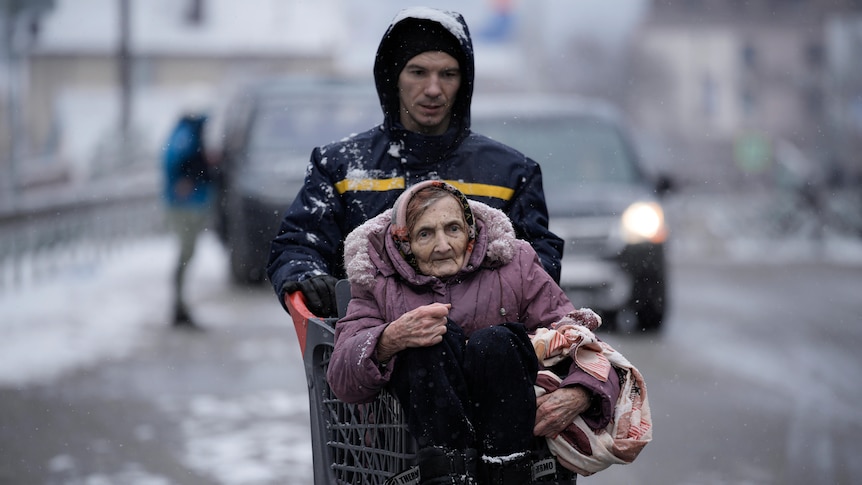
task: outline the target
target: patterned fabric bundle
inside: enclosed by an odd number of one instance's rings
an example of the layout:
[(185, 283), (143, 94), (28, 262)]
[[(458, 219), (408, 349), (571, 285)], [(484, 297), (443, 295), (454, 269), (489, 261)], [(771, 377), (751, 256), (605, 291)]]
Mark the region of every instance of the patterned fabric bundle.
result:
[[(558, 437), (548, 439), (549, 448), (563, 466), (583, 476), (589, 476), (614, 464), (630, 464), (652, 438), (652, 423), (646, 388), (642, 374), (622, 355), (606, 343), (596, 338), (591, 329), (581, 324), (583, 315), (576, 315), (574, 319), (564, 319), (547, 329), (541, 329), (531, 338), (539, 360), (547, 367), (571, 357), (579, 367), (600, 380), (606, 380), (612, 368), (620, 376), (621, 392), (615, 408), (613, 421), (604, 429), (594, 430), (588, 427), (579, 415)], [(541, 370), (538, 376), (536, 386), (537, 397), (556, 390), (561, 382), (561, 378), (549, 370)], [(593, 312), (582, 308), (576, 312)]]

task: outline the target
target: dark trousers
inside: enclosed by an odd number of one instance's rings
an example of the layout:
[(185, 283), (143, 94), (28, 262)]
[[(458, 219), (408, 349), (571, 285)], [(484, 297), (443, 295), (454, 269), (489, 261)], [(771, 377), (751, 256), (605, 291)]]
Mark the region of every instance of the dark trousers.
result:
[(434, 346), (408, 349), (399, 353), (389, 386), (405, 411), (410, 430), (420, 448), (436, 446), (459, 450), (474, 448), (489, 456), (500, 456), (531, 449), (534, 443), (533, 430), (535, 424), (536, 400), (534, 388), (538, 367), (536, 356), (524, 326), (518, 323), (508, 323), (494, 326), (474, 332), (468, 340), (459, 326), (450, 320), (442, 342)]

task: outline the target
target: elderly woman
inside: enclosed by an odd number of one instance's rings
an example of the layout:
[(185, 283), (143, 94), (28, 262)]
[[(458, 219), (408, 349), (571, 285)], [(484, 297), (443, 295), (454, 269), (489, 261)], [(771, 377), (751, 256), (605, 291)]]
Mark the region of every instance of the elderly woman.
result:
[(516, 239), (510, 222), (502, 212), (466, 198), (458, 189), (441, 181), (424, 181), (403, 192), (392, 209), (372, 219), (352, 232), (345, 241), (345, 262), (353, 296), (345, 316), (336, 325), (335, 345), (327, 375), (333, 393), (348, 403), (370, 402), (384, 386), (396, 396), (406, 413), (408, 425), (419, 446), (418, 459), (422, 484), (474, 483), (472, 476), (480, 476), (480, 483), (531, 483), (531, 451), (539, 437), (555, 437), (579, 415), (597, 430), (609, 424), (620, 385), (614, 372), (604, 383), (573, 366), (558, 390), (537, 398), (534, 389), (539, 363), (527, 333), (550, 325), (575, 311), (571, 302), (542, 267), (535, 252), (527, 242)]

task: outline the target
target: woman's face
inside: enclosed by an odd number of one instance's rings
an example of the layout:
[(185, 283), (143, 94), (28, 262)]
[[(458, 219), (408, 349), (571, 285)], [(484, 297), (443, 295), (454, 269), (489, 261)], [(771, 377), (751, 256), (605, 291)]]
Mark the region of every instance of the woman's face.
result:
[(468, 240), (467, 229), (463, 211), (458, 201), (453, 197), (448, 196), (433, 202), (417, 220), (409, 235), (410, 239), (410, 247), (416, 259), (420, 272), (424, 274), (439, 277), (446, 277), (455, 275), (463, 266)]

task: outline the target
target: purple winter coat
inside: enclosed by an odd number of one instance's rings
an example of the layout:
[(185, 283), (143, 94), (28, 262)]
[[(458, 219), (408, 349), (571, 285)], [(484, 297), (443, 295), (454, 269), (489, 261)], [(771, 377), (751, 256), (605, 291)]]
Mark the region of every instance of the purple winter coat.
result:
[[(397, 353), (383, 369), (376, 360), (376, 345), (386, 325), (410, 310), (432, 303), (451, 303), (449, 318), (461, 326), (468, 337), (478, 329), (506, 322), (521, 322), (530, 333), (539, 327), (547, 327), (575, 309), (564, 292), (546, 272), (529, 243), (516, 238), (510, 221), (504, 213), (482, 203), (470, 201), (478, 229), (475, 245), (466, 265), (457, 275), (444, 280), (418, 273), (402, 257), (389, 234), (391, 209), (371, 219), (352, 232), (345, 240), (345, 265), (352, 293), (346, 316), (337, 322), (335, 334), (335, 345), (328, 368), (327, 379), (335, 395), (346, 403), (370, 402), (388, 382), (397, 360)], [(608, 382), (602, 382), (573, 366), (560, 387), (581, 384), (594, 395), (588, 423), (603, 427), (610, 421), (619, 390), (619, 381), (613, 371)]]

